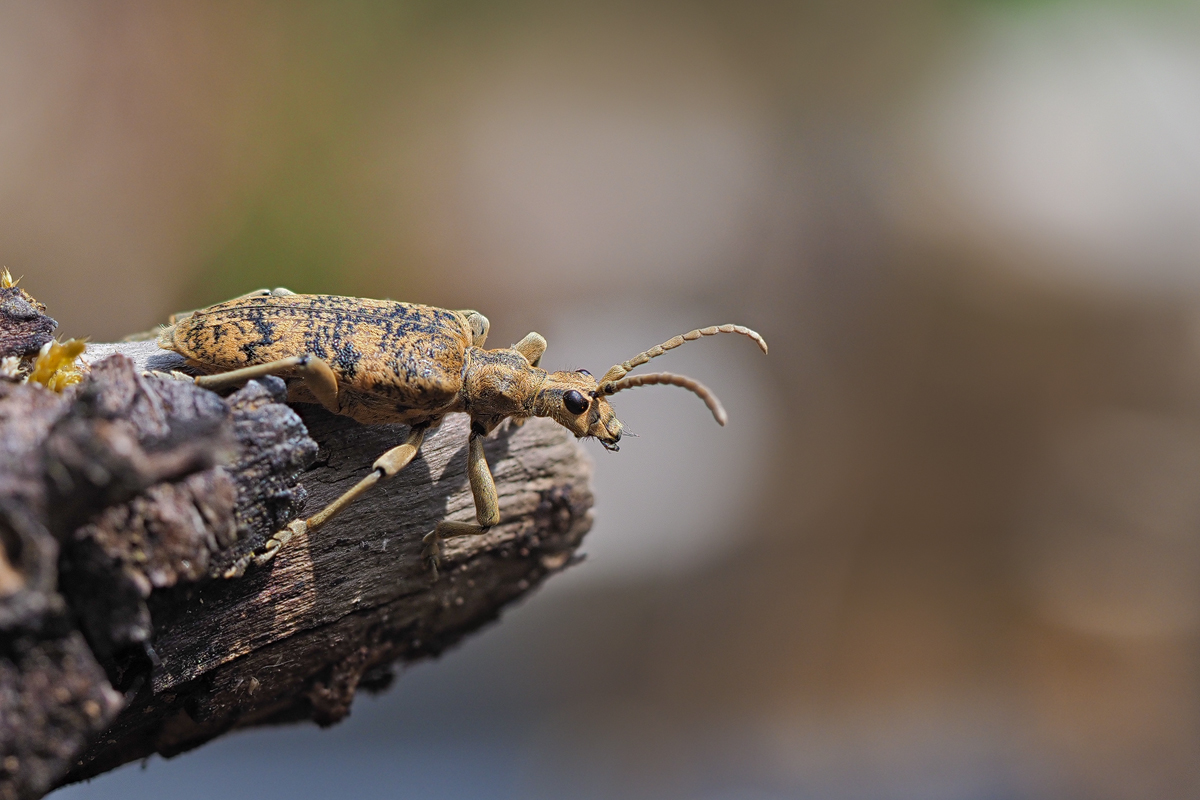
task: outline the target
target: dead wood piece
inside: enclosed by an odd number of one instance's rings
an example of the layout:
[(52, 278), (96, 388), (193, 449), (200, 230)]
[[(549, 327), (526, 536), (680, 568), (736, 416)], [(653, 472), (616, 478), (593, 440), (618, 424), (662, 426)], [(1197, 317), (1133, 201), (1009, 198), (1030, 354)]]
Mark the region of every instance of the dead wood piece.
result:
[(0, 382), (0, 471), (0, 565), (0, 631), (36, 627), (56, 598), (58, 545), (41, 521), (45, 516), (44, 468), (41, 447), (52, 426), (69, 406), (60, 395), (37, 387)]
[[(129, 359), (119, 355), (95, 364), (85, 382), (61, 395), (37, 385), (0, 383), (0, 559), (4, 589), (0, 594), (0, 674), (4, 683), (0, 718), (14, 723), (0, 725), (0, 762), (18, 766), (0, 774), (0, 797), (38, 797), (60, 780), (86, 745), (111, 722), (126, 700), (122, 695), (146, 683), (155, 658), (151, 645), (153, 626), (146, 600), (154, 589), (209, 577), (212, 565), (228, 564), (249, 541), (265, 542), (267, 522), (244, 524), (238, 513), (239, 487), (257, 483), (274, 486), (274, 496), (243, 503), (247, 520), (268, 519), (280, 509), (280, 497), (303, 500), (295, 479), (317, 450), (294, 413), (278, 401), (286, 390), (280, 381), (249, 385), (227, 401), (185, 382), (144, 378)], [(238, 443), (254, 434), (276, 443), (288, 438), (293, 454), (278, 475), (266, 474), (270, 459)], [(72, 692), (41, 689), (73, 680)], [(74, 713), (82, 701), (88, 714)]]
[(215, 553), (208, 568), (210, 577), (224, 576), (230, 570), (239, 575), (243, 572), (251, 554), (262, 549), (268, 539), (298, 516), (305, 505), (308, 493), (298, 481), (301, 474), (317, 458), (318, 446), (310, 437), (301, 419), (284, 404), (287, 394), (284, 382), (275, 377), (252, 382), (226, 399), (232, 411), (233, 431), (239, 444), (238, 457), (223, 471), (231, 477), (237, 497), (234, 507), (236, 540), (222, 542), (222, 549)]
[(0, 741), (4, 746), (0, 754), (0, 800), (11, 800), (41, 796), (60, 779), (63, 768), (88, 742), (101, 732), (123, 703), (121, 695), (110, 687), (83, 638), (78, 632), (71, 631), (59, 638), (44, 639), (28, 636), (5, 637), (0, 656)]
[[(365, 426), (312, 405), (282, 406), (286, 388), (277, 378), (254, 382), (224, 400), (185, 381), (141, 376), (141, 370), (179, 370), (181, 361), (148, 342), (88, 346), (92, 375), (64, 399), (32, 387), (12, 387), (0, 397), (0, 448), (25, 449), (30, 459), (18, 470), (0, 466), (0, 511), (9, 503), (20, 512), (0, 517), (3, 542), (41, 541), (50, 579), (41, 612), (26, 610), (25, 617), (43, 626), (22, 628), (28, 646), (65, 648), (68, 641), (88, 644), (74, 659), (91, 659), (92, 691), (110, 691), (100, 717), (73, 739), (57, 732), (58, 755), (73, 749), (69, 764), (48, 760), (37, 782), (1, 781), (20, 797), (35, 797), (54, 784), (82, 779), (154, 753), (173, 756), (234, 728), (306, 718), (328, 725), (347, 715), (358, 687), (379, 688), (389, 683), (392, 664), (434, 656), (499, 615), (502, 608), (569, 564), (591, 521), (590, 461), (570, 433), (546, 419), (501, 429), (484, 445), (498, 492), (502, 522), (484, 535), (446, 541), (443, 573), (435, 581), (422, 556), (422, 538), (440, 519), (472, 520), (475, 511), (466, 473), (467, 418), (455, 414), (426, 438), (419, 458), (312, 535), (298, 535), (267, 565), (246, 567), (249, 556), (292, 519), (321, 508), (362, 477), (379, 454), (406, 439), (407, 426)], [(34, 432), (4, 428), (9, 399), (27, 391), (42, 393), (22, 399), (23, 408), (45, 403)], [(18, 696), (34, 698), (29, 688), (46, 670), (0, 653), (0, 670), (11, 664)], [(23, 589), (36, 583), (25, 545), (17, 543), (10, 571)], [(7, 599), (0, 590), (0, 641), (18, 641), (4, 626)]]
[(0, 287), (0, 357), (21, 357), (35, 354), (51, 338), (58, 322), (45, 315), (46, 308), (18, 286)]

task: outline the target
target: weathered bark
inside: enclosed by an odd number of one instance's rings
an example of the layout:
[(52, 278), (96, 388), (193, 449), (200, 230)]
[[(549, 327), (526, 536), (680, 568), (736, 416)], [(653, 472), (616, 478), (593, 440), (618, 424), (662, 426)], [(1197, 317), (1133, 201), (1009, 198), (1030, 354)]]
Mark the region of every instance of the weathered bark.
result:
[(0, 356), (21, 357), (35, 353), (51, 338), (57, 322), (45, 314), (46, 308), (18, 286), (0, 286)]
[(30, 385), (0, 385), (0, 797), (37, 797), (55, 785), (84, 778), (156, 752), (169, 757), (237, 727), (305, 718), (328, 725), (346, 716), (357, 687), (385, 687), (394, 663), (435, 655), (498, 615), (502, 607), (568, 564), (590, 522), (590, 463), (569, 433), (544, 419), (499, 431), (485, 447), (496, 481), (503, 523), (482, 536), (449, 540), (437, 581), (421, 558), (422, 537), (442, 518), (471, 519), (474, 511), (466, 474), (467, 419), (455, 414), (426, 439), (418, 459), (311, 536), (297, 536), (267, 565), (244, 568), (248, 556), (301, 511), (311, 515), (364, 475), (376, 456), (405, 438), (405, 426), (364, 426), (314, 406), (285, 407), (280, 380), (256, 381), (224, 400), (185, 381), (140, 376), (143, 369), (170, 370), (178, 358), (145, 342), (88, 347), (92, 373), (63, 396)]

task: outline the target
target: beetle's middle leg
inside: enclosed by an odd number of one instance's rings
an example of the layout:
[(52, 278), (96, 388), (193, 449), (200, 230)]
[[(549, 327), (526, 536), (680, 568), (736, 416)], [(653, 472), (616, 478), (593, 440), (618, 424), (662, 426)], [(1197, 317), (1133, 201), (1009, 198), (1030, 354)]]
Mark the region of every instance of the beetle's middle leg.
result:
[(531, 366), (538, 367), (542, 356), (547, 348), (547, 340), (536, 332), (530, 332), (520, 341), (512, 345), (512, 349), (518, 351), (524, 356)]
[(497, 495), (494, 481), (487, 463), (483, 447), (484, 435), (472, 430), (468, 440), (468, 476), (476, 509), (477, 524), (445, 521), (439, 522), (433, 531), (424, 537), (425, 548), (422, 554), (428, 559), (435, 578), (441, 554), (441, 542), (447, 538), (484, 533), (500, 521)]

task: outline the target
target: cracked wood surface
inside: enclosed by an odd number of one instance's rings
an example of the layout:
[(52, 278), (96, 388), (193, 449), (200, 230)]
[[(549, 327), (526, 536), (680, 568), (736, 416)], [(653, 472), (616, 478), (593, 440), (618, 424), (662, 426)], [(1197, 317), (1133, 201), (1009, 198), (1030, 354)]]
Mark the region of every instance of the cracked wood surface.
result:
[[(231, 729), (270, 722), (311, 719), (325, 726), (345, 717), (357, 688), (380, 689), (390, 682), (392, 665), (435, 655), (498, 616), (502, 608), (569, 564), (591, 521), (590, 461), (571, 434), (548, 420), (536, 419), (521, 427), (503, 425), (484, 446), (499, 494), (501, 523), (482, 536), (447, 540), (441, 575), (436, 581), (421, 558), (422, 538), (439, 519), (473, 520), (474, 506), (466, 477), (467, 416), (455, 413), (426, 438), (418, 459), (312, 535), (295, 537), (267, 566), (251, 566), (240, 577), (181, 580), (145, 591), (151, 626), (149, 658), (114, 665), (100, 658), (123, 697), (121, 711), (73, 760), (58, 784), (89, 777), (155, 752), (169, 756), (196, 746)], [(299, 475), (300, 493), (308, 492), (302, 515), (311, 515), (367, 473), (374, 458), (406, 437), (406, 425), (364, 426), (309, 404), (292, 406), (319, 449), (314, 464)], [(168, 370), (179, 367), (179, 359), (148, 342), (90, 345), (84, 359), (94, 364), (116, 352), (133, 359), (139, 369)], [(256, 474), (245, 450), (295, 447), (287, 437), (238, 434), (244, 449), (235, 482)], [(263, 494), (285, 491), (286, 481), (262, 472)], [(270, 403), (261, 391), (237, 407), (234, 420), (246, 420), (246, 403)], [(262, 510), (247, 510), (240, 490), (237, 513), (251, 513), (261, 524)], [(177, 382), (147, 378), (153, 392)], [(271, 497), (255, 497), (250, 505), (270, 505)], [(88, 605), (87, 599), (73, 596), (70, 603)]]

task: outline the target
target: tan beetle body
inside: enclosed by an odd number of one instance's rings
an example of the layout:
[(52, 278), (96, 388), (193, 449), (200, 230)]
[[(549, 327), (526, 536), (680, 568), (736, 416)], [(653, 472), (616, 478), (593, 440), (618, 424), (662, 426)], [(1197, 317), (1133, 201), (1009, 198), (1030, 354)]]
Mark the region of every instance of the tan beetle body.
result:
[[(389, 301), (321, 295), (257, 295), (234, 299), (187, 315), (162, 331), (157, 341), (160, 347), (183, 354), (190, 365), (205, 373), (220, 373), (309, 353), (326, 362), (337, 376), (341, 403), (338, 412), (367, 424), (392, 423), (423, 424), (458, 409), (467, 349), (485, 343), (488, 321), (477, 312), (446, 310), (427, 306)], [(294, 402), (318, 402), (303, 380), (289, 380), (289, 399)], [(280, 371), (280, 377), (295, 378), (295, 370)]]
[(630, 370), (688, 341), (720, 333), (736, 333), (753, 338), (766, 353), (766, 343), (756, 332), (738, 325), (713, 326), (678, 336), (609, 369), (598, 382), (588, 371), (548, 372), (538, 366), (547, 341), (533, 332), (509, 348), (484, 350), (489, 324), (483, 314), (389, 301), (322, 295), (298, 295), (284, 289), (258, 291), (211, 307), (176, 316), (158, 335), (158, 346), (181, 354), (202, 376), (195, 378), (197, 385), (216, 390), (269, 374), (287, 378), (291, 402), (317, 402), (331, 411), (367, 424), (402, 423), (412, 426), (408, 441), (377, 458), (369, 475), (320, 512), (277, 533), (255, 560), (265, 561), (300, 529), (315, 530), (381, 479), (393, 476), (416, 456), (427, 431), (437, 426), (448, 412), (465, 412), (471, 416), (467, 467), (479, 524), (443, 522), (426, 539), (426, 552), (435, 571), (443, 537), (481, 533), (500, 521), (495, 488), (483, 451), (482, 439), (507, 418), (518, 424), (533, 416), (550, 417), (580, 438), (595, 437), (609, 450), (616, 450), (623, 428), (606, 398), (620, 391), (642, 385), (677, 385), (700, 395), (722, 426), (726, 416), (714, 394), (691, 378), (663, 373), (625, 377)]

